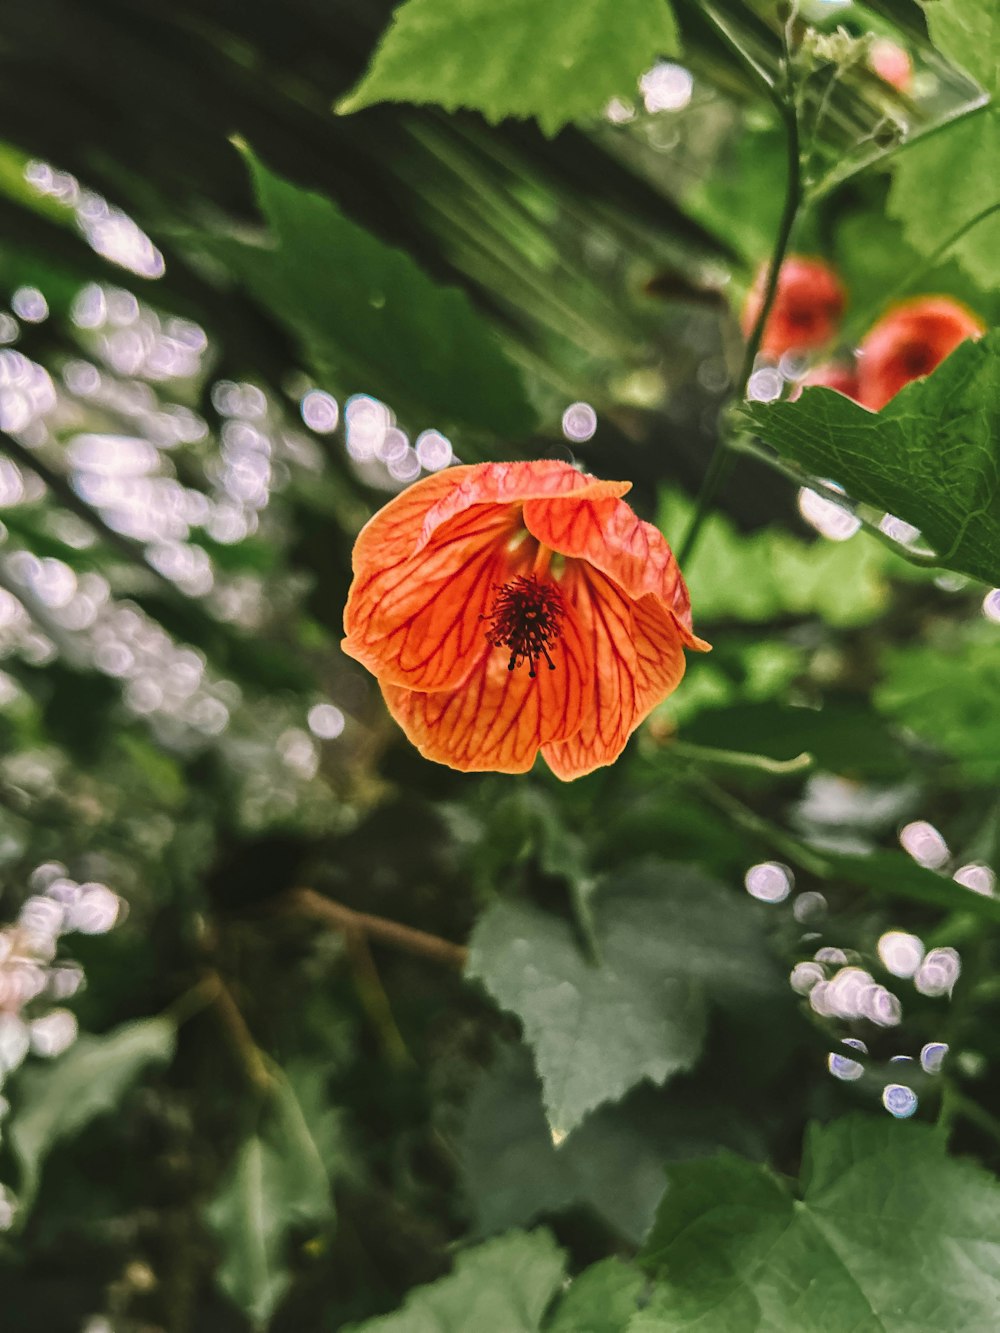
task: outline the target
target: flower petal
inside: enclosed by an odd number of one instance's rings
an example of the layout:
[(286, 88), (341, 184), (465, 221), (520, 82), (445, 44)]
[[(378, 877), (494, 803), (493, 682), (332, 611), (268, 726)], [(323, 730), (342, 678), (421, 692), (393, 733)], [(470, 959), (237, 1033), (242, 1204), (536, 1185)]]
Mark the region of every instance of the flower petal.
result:
[(581, 726), (569, 737), (542, 745), (542, 755), (558, 777), (569, 781), (617, 759), (637, 721), (636, 712), (646, 693), (634, 636), (632, 603), (615, 582), (584, 562), (574, 561), (569, 565), (561, 585), (566, 604), (572, 609), (592, 673)]
[(541, 669), (533, 679), (524, 666), (508, 671), (506, 651), (492, 648), (470, 677), (455, 689), (433, 693), (411, 690), (379, 680), (388, 709), (424, 757), (464, 771), (524, 772), (530, 769), (542, 743), (570, 735), (581, 726), (589, 693), (589, 666), (575, 613), (568, 609), (562, 635), (550, 649), (556, 670)]
[(363, 527), (356, 540), (353, 553), (354, 573), (369, 573), (369, 566), (380, 567), (407, 559), (430, 541), (439, 525), (476, 504), (518, 504), (526, 499), (574, 492), (623, 495), (632, 487), (629, 482), (603, 482), (554, 459), (527, 462), (482, 464), (451, 467), (414, 483), (378, 511)]
[(542, 544), (566, 556), (587, 561), (613, 579), (633, 600), (652, 593), (674, 614), (688, 646), (705, 650), (710, 646), (693, 634), (689, 594), (670, 546), (657, 528), (639, 519), (629, 506), (617, 498), (571, 495), (560, 499), (531, 499), (524, 504), (523, 517), (527, 529)]
[(369, 565), (355, 577), (345, 613), (347, 636), (341, 647), (386, 682), (427, 692), (448, 689), (461, 683), (490, 650), (480, 618), (486, 614), (494, 596), (494, 588), (512, 577), (512, 558), (506, 547), (521, 523), (515, 506), (477, 505), (438, 528), (433, 541), (418, 554), (396, 561)]
[(631, 489), (631, 483), (603, 481), (578, 471), (566, 463), (555, 460), (539, 460), (523, 462), (483, 464), (452, 468), (445, 474), (454, 480), (449, 492), (437, 498), (427, 512), (417, 550), (428, 543), (439, 525), (472, 506), (487, 503), (508, 505), (558, 495), (591, 496), (595, 498), (621, 496)]
[(684, 675), (686, 665), (683, 630), (676, 617), (665, 609), (657, 598), (647, 595), (633, 605), (633, 630), (638, 662), (638, 676), (636, 706), (633, 731), (658, 704), (676, 689)]

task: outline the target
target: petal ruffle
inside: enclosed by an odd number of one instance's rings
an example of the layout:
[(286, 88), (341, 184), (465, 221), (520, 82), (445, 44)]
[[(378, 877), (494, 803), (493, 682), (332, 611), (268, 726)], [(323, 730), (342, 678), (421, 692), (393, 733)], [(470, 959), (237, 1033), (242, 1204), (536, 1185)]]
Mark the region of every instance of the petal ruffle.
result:
[(637, 711), (644, 697), (645, 668), (641, 667), (634, 637), (634, 619), (631, 601), (611, 579), (581, 561), (569, 565), (561, 586), (567, 605), (572, 607), (591, 674), (581, 727), (565, 739), (552, 741), (542, 746), (543, 757), (558, 777), (569, 781), (615, 761), (637, 722)]
[(473, 674), (456, 689), (431, 693), (407, 689), (379, 680), (389, 711), (424, 757), (463, 771), (524, 772), (531, 768), (541, 744), (570, 735), (581, 727), (589, 697), (590, 670), (578, 620), (568, 607), (561, 636), (551, 650), (556, 670), (543, 669), (532, 679), (523, 666), (509, 672), (505, 651), (493, 649), (479, 661)]
[(524, 504), (523, 517), (527, 529), (542, 544), (568, 557), (584, 560), (613, 579), (634, 600), (648, 594), (655, 595), (676, 618), (687, 646), (707, 651), (709, 644), (694, 635), (688, 591), (669, 544), (657, 528), (639, 519), (628, 505), (613, 496), (574, 495), (555, 499), (531, 499)]
[(363, 527), (356, 540), (353, 553), (354, 573), (367, 573), (369, 566), (379, 567), (405, 560), (427, 545), (440, 525), (473, 506), (483, 504), (519, 504), (528, 499), (578, 492), (596, 495), (624, 495), (632, 486), (627, 482), (603, 482), (555, 459), (524, 462), (479, 464), (452, 467), (416, 482), (378, 511)]
[(439, 529), (433, 542), (420, 553), (394, 563), (371, 564), (357, 573), (345, 612), (344, 650), (387, 683), (425, 691), (449, 690), (465, 680), (490, 650), (480, 618), (487, 613), (495, 594), (494, 587), (512, 577), (513, 567), (508, 545), (521, 523), (516, 507), (483, 504), (467, 511)]

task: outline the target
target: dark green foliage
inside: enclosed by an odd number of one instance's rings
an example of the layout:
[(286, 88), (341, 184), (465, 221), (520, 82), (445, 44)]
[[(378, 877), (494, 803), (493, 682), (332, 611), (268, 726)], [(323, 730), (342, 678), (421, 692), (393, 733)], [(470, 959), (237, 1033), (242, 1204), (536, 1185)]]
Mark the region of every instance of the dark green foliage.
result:
[[(996, 201), (996, 18), (990, 0), (882, 0), (842, 12), (802, 0), (792, 21), (770, 0), (484, 3), (479, 0), (293, 0), (279, 7), (206, 0), (8, 0), (0, 16), (0, 1286), (4, 1333), (659, 1333), (691, 1327), (724, 1333), (987, 1332), (998, 1326), (1000, 1116), (999, 899), (989, 877), (1000, 864), (1000, 544), (997, 331), (963, 348), (875, 416), (825, 388), (744, 405), (740, 311), (756, 270), (772, 250), (785, 199), (792, 84), (805, 193), (790, 247), (831, 261), (849, 293), (845, 319), (815, 360), (844, 355), (900, 295), (943, 292), (996, 321), (997, 216), (955, 234)], [(555, 457), (635, 484), (629, 499), (680, 550), (719, 437), (749, 450), (723, 478), (686, 568), (697, 630), (713, 642), (610, 766), (566, 785), (550, 773), (465, 775), (424, 761), (388, 718), (376, 682), (338, 649), (357, 531), (433, 457), (412, 448), (429, 428), (443, 431), (461, 463)], [(883, 532), (827, 541), (795, 509), (797, 483), (837, 483), (870, 530), (888, 513), (917, 526), (936, 554), (922, 561)], [(907, 45), (917, 78), (894, 90), (871, 68), (869, 30)], [(560, 421), (575, 399), (595, 407), (594, 436), (574, 442)], [(677, 106), (645, 110), (659, 86)]]

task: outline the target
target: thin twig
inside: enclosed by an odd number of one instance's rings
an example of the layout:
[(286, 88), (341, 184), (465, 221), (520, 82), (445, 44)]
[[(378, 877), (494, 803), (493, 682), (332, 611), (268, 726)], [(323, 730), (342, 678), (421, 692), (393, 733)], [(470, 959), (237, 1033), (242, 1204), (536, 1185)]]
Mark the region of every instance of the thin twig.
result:
[(354, 910), (309, 888), (302, 887), (291, 891), (283, 900), (286, 908), (312, 917), (348, 934), (357, 933), (399, 950), (462, 970), (467, 962), (468, 951), (465, 947), (424, 931), (410, 927), (389, 919)]
[(268, 1067), (267, 1058), (255, 1042), (241, 1010), (224, 979), (216, 971), (208, 971), (205, 978), (206, 984), (214, 984), (215, 992), (212, 998), (223, 1027), (233, 1047), (250, 1082), (260, 1093), (269, 1093), (273, 1090), (274, 1078)]

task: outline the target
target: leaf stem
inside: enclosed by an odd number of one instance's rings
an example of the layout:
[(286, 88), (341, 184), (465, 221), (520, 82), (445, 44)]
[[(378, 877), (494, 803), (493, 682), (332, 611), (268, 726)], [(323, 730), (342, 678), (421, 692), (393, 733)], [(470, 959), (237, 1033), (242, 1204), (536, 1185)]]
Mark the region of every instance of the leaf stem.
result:
[(294, 889), (283, 901), (288, 909), (321, 921), (344, 933), (369, 937), (396, 949), (462, 970), (466, 964), (468, 951), (465, 947), (429, 933), (386, 918), (356, 911), (309, 888)]
[(761, 754), (734, 751), (677, 740), (669, 740), (667, 745), (672, 755), (697, 763), (712, 764), (731, 768), (746, 769), (778, 775), (791, 775), (806, 771), (812, 767), (815, 761), (813, 756), (807, 752), (803, 752), (792, 758), (785, 760), (775, 759)]
[[(745, 398), (748, 385), (760, 347), (765, 327), (775, 301), (780, 271), (802, 202), (801, 144), (793, 74), (787, 38), (783, 82), (781, 89), (766, 81), (766, 86), (785, 125), (787, 154), (787, 175), (785, 199), (773, 250), (769, 260), (762, 303), (747, 342), (738, 381), (741, 398)], [(678, 562), (682, 566), (691, 558), (712, 501), (733, 464), (728, 427), (723, 424), (698, 496), (695, 512), (678, 552)]]

